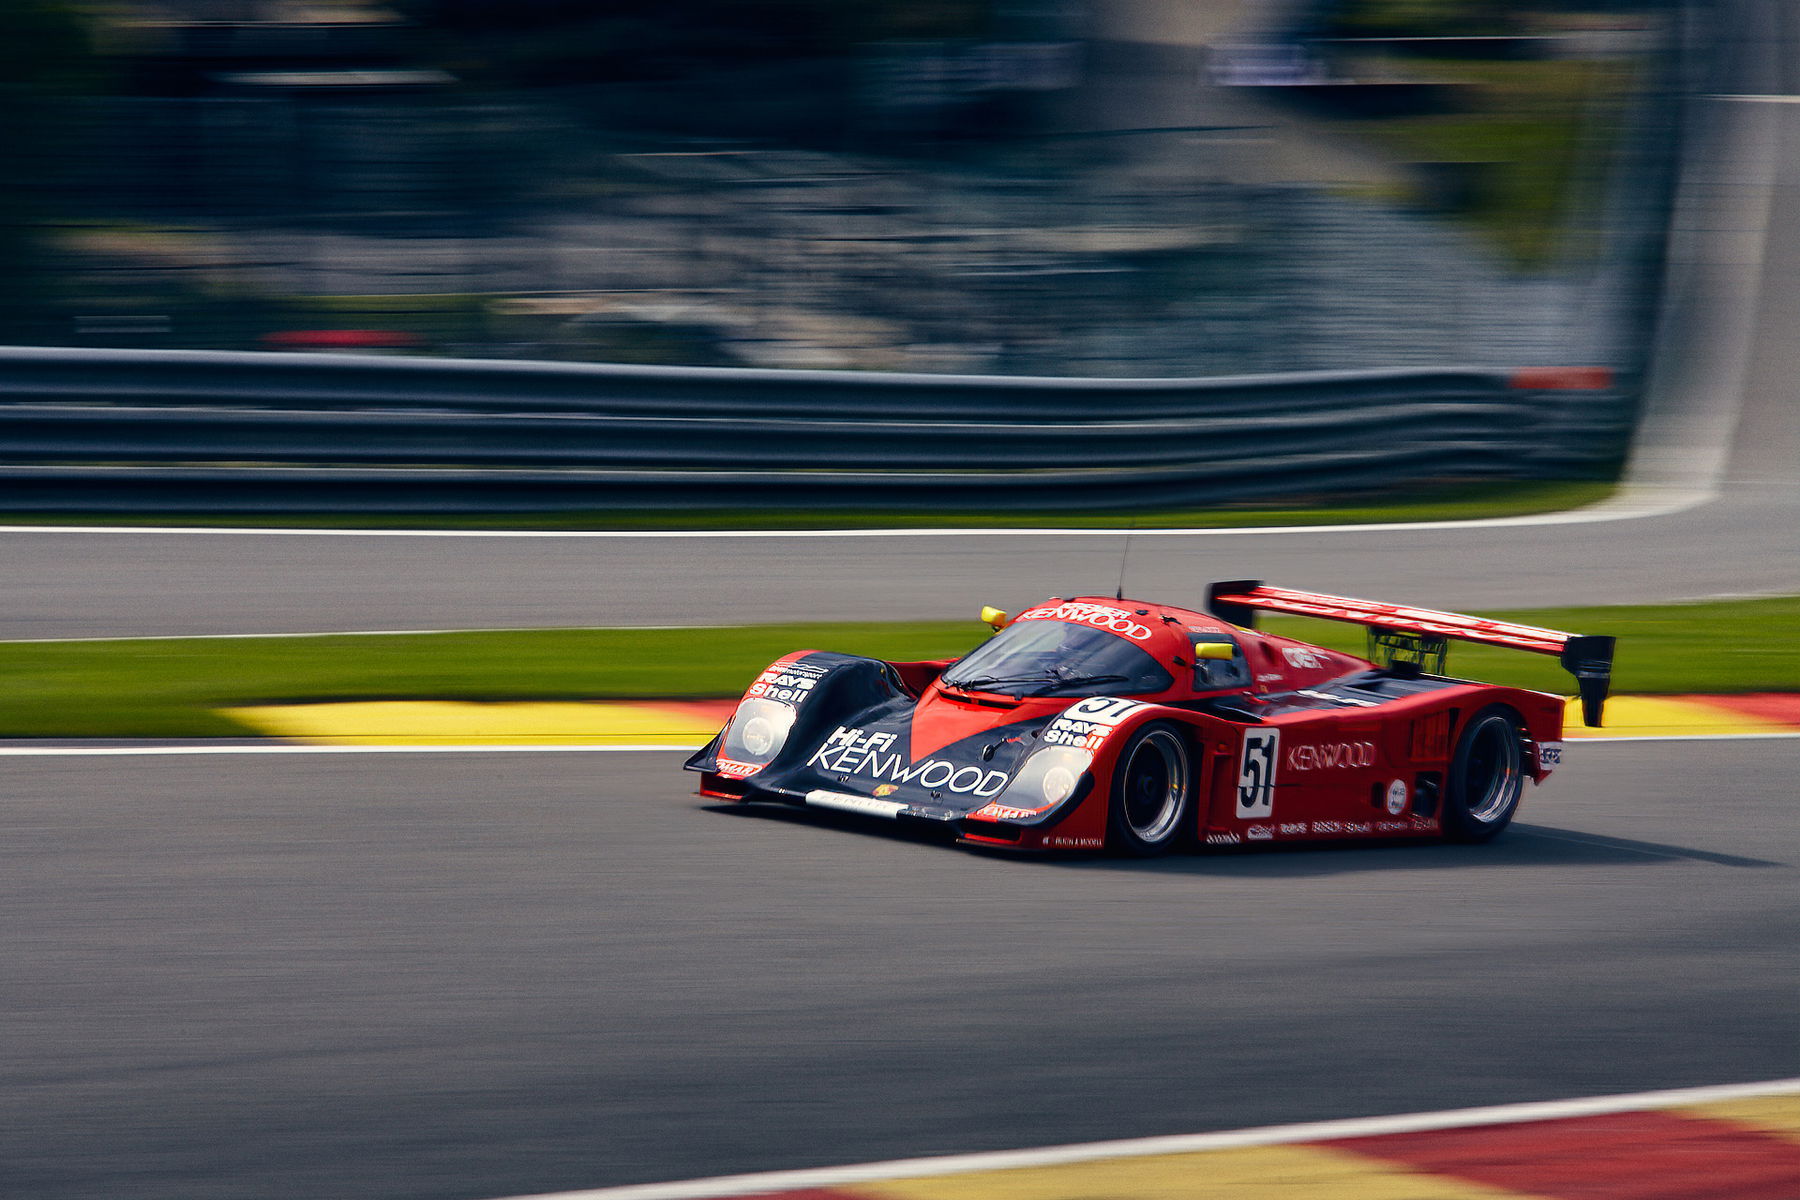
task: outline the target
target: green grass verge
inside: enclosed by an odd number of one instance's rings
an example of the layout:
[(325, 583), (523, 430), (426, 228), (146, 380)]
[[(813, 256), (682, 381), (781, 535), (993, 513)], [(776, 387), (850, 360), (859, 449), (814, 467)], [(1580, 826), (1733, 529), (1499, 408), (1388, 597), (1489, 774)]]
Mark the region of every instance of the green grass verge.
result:
[[(980, 627), (973, 620), (933, 623), (789, 625), (676, 630), (572, 630), (209, 640), (202, 639), (0, 644), (0, 669), (10, 685), (0, 696), (0, 736), (172, 737), (241, 735), (250, 732), (214, 710), (248, 704), (336, 699), (427, 698), (486, 700), (736, 696), (757, 670), (784, 653), (803, 648), (834, 649), (900, 660), (957, 656), (981, 640)], [(1620, 639), (1615, 690), (1642, 693), (1800, 691), (1800, 597), (1678, 605), (1541, 610), (1488, 614), (1580, 632), (1613, 634)], [(1571, 681), (1548, 658), (1460, 644), (1452, 649), (1451, 669), (1456, 675), (1556, 692), (1568, 692)], [(1268, 622), (1271, 630), (1358, 652), (1363, 634), (1354, 626), (1286, 618)]]
[(1550, 481), (1436, 487), (1411, 493), (1346, 497), (1331, 504), (1249, 503), (1220, 508), (1131, 512), (971, 512), (964, 510), (905, 512), (857, 510), (724, 510), (560, 512), (477, 514), (410, 513), (226, 514), (0, 513), (0, 524), (295, 528), (612, 530), (946, 528), (995, 527), (1070, 528), (1230, 528), (1324, 524), (1356, 524), (1507, 517), (1568, 510), (1599, 502), (1612, 493), (1615, 484), (1598, 481)]
[(842, 648), (899, 660), (961, 654), (981, 639), (979, 624), (968, 623), (791, 625), (672, 630), (540, 630), (433, 634), (33, 643), (0, 643), (0, 670), (10, 685), (0, 697), (0, 736), (230, 736), (252, 732), (213, 711), (220, 708), (295, 700), (418, 698), (482, 700), (695, 697), (737, 695), (757, 671), (782, 655), (800, 648)]
[(1461, 60), (1397, 59), (1398, 68), (1411, 76), (1469, 83), (1479, 98), (1472, 112), (1353, 123), (1360, 133), (1402, 157), (1421, 161), (1482, 164), (1465, 218), (1491, 235), (1521, 266), (1538, 267), (1552, 259), (1560, 236), (1577, 208), (1584, 188), (1590, 189), (1599, 168), (1583, 157), (1595, 153), (1598, 122), (1614, 120), (1633, 83), (1632, 68), (1623, 62), (1571, 60), (1488, 62)]

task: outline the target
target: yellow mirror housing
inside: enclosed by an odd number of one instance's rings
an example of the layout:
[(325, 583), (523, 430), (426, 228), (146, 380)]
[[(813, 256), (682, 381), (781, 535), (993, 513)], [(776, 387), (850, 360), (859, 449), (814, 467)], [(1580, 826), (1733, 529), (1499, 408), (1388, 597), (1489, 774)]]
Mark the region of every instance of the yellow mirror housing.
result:
[(1234, 644), (1227, 642), (1200, 642), (1194, 644), (1194, 652), (1197, 660), (1207, 660), (1230, 661), (1235, 657), (1236, 649)]
[(1004, 628), (1010, 621), (1009, 613), (991, 606), (984, 606), (980, 612), (980, 619), (991, 627), (996, 632)]

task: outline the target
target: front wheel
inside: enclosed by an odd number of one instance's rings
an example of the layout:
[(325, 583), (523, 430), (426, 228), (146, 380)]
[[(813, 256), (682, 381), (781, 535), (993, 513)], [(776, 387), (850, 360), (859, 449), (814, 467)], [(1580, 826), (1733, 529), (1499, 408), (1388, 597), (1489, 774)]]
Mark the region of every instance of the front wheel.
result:
[(1150, 723), (1135, 731), (1121, 752), (1114, 770), (1108, 817), (1111, 845), (1134, 856), (1147, 857), (1166, 853), (1176, 845), (1186, 825), (1191, 802), (1191, 774), (1187, 742), (1177, 727), (1164, 723)]
[(1518, 715), (1509, 708), (1497, 705), (1480, 710), (1465, 726), (1451, 762), (1445, 805), (1445, 831), (1453, 839), (1466, 842), (1484, 842), (1498, 835), (1511, 821), (1522, 794), (1524, 779), (1524, 737)]

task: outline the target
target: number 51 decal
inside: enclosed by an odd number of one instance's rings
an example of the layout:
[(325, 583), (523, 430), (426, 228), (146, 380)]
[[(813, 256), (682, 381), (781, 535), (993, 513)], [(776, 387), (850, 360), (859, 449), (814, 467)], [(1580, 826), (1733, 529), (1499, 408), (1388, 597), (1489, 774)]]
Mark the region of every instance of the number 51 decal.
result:
[(1236, 815), (1241, 819), (1266, 819), (1272, 816), (1275, 774), (1278, 755), (1279, 733), (1277, 729), (1247, 729), (1244, 734), (1237, 788)]

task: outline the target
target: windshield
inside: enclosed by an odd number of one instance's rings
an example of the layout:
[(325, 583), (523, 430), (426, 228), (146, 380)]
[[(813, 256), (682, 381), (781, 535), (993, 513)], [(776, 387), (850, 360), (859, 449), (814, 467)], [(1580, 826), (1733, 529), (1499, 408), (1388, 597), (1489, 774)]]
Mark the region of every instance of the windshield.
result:
[(1057, 695), (1076, 696), (1160, 693), (1173, 686), (1173, 679), (1148, 652), (1122, 637), (1097, 629), (1055, 620), (1016, 622), (949, 668), (941, 678), (945, 684), (971, 690), (1003, 692), (1016, 695)]

